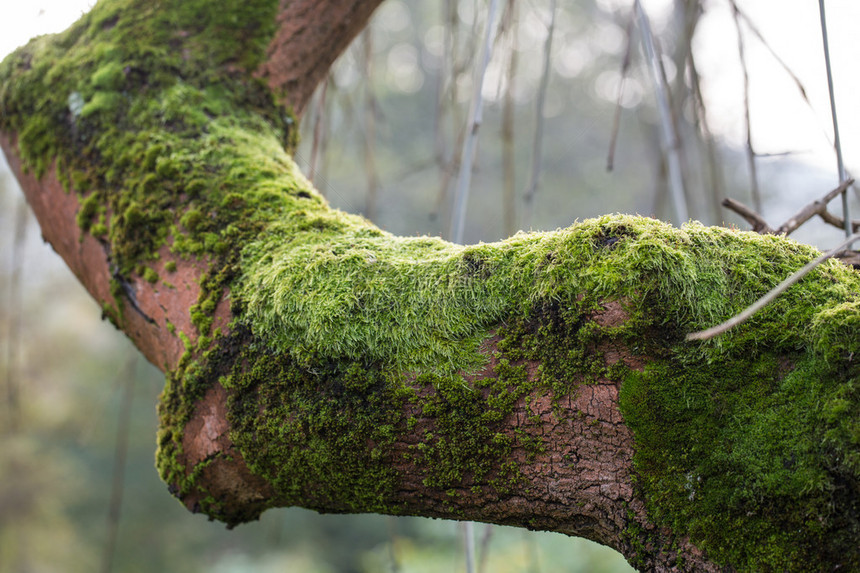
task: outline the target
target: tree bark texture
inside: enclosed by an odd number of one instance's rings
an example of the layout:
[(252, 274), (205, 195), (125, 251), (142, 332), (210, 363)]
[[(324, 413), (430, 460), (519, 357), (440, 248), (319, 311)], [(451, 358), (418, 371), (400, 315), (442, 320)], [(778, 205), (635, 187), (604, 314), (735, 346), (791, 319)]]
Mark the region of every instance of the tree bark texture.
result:
[(683, 335), (729, 317), (816, 254), (787, 239), (691, 225), (679, 230), (650, 219), (619, 216), (598, 218), (554, 233), (519, 234), (501, 243), (461, 247), (428, 237), (394, 238), (361, 218), (330, 209), (290, 160), (297, 117), (338, 54), (365, 25), (379, 0), (263, 0), (235, 2), (171, 1), (114, 0), (101, 2), (66, 33), (34, 40), (0, 64), (0, 142), (49, 241), (114, 322), (168, 378), (160, 405), (159, 473), (187, 507), (236, 526), (271, 507), (298, 505), (326, 512), (370, 512), (466, 519), (563, 532), (610, 545), (643, 571), (848, 570), (860, 568), (858, 502), (860, 466), (860, 402), (857, 365), (860, 279), (834, 261), (822, 266), (759, 316), (714, 343), (686, 343)]

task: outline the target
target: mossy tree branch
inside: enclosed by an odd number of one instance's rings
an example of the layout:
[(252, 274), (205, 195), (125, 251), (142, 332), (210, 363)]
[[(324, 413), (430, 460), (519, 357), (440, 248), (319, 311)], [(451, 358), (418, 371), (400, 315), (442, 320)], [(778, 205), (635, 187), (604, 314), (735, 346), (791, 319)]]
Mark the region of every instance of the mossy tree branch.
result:
[[(299, 505), (325, 511), (425, 515), (511, 524), (584, 536), (616, 548), (645, 570), (793, 570), (857, 568), (860, 401), (857, 367), (860, 278), (834, 261), (822, 265), (765, 310), (716, 342), (687, 343), (682, 336), (730, 317), (817, 253), (787, 239), (691, 225), (679, 230), (650, 219), (617, 216), (588, 221), (554, 233), (520, 234), (502, 243), (462, 247), (433, 238), (394, 238), (360, 218), (330, 209), (290, 160), (295, 120), (283, 102), (300, 109), (309, 96), (275, 68), (309, 77), (331, 62), (331, 52), (308, 70), (289, 63), (320, 35), (285, 34), (305, 2), (222, 1), (214, 11), (206, 0), (163, 1), (156, 10), (145, 0), (103, 0), (66, 33), (34, 40), (0, 64), (0, 141), (51, 244), (103, 306), (104, 312), (168, 376), (160, 411), (158, 468), (171, 490), (190, 508), (235, 526), (274, 506)], [(369, 14), (378, 2), (331, 1), (341, 14)]]

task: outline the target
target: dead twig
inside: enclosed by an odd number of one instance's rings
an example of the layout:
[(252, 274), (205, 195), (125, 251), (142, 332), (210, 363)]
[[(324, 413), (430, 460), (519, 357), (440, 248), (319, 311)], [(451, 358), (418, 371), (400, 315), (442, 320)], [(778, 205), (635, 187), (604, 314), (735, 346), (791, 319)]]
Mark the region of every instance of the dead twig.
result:
[(743, 20), (748, 30), (753, 33), (776, 61), (790, 77), (797, 87), (803, 100), (811, 107), (813, 107), (807, 95), (806, 89), (799, 77), (793, 72), (789, 66), (777, 53), (766, 39), (755, 23), (736, 3), (733, 7), (735, 14)]
[[(827, 31), (824, 0), (819, 0), (820, 16), (823, 43), (832, 119), (834, 138), (834, 146), (837, 157), (838, 174), (840, 183), (847, 179), (842, 153), (836, 107), (832, 72)], [(842, 207), (845, 232), (847, 236), (851, 234), (851, 226), (850, 222), (851, 218), (847, 192), (842, 192)]]
[(626, 28), (626, 44), (624, 57), (622, 61), (621, 72), (615, 109), (611, 131), (610, 143), (607, 161), (607, 171), (614, 171), (615, 154), (620, 127), (620, 122), (622, 110), (622, 99), (624, 92), (625, 85), (632, 59), (633, 18), (631, 15)]
[(827, 204), (838, 196), (843, 195), (846, 190), (854, 181), (853, 179), (848, 179), (819, 199), (802, 208), (800, 211), (790, 218), (777, 229), (775, 233), (788, 235), (804, 223), (815, 215), (820, 215), (826, 222), (828, 217), (833, 217), (826, 209)]
[(688, 334), (685, 340), (707, 340), (719, 335), (738, 325), (743, 323), (815, 268), (829, 258), (839, 254), (844, 247), (860, 239), (860, 233), (856, 233), (850, 236), (836, 247), (818, 257), (794, 273), (739, 314), (719, 325), (705, 330)]
[(725, 207), (735, 212), (745, 219), (752, 227), (753, 231), (763, 234), (774, 234), (776, 231), (769, 226), (762, 216), (742, 203), (732, 198), (724, 198), (721, 204)]
[[(826, 210), (819, 214), (824, 222), (841, 230), (845, 228), (845, 223), (843, 218), (833, 215)], [(860, 221), (856, 220), (852, 220), (851, 224), (852, 232), (857, 232), (860, 228)]]
[[(828, 203), (842, 194), (854, 183), (854, 179), (848, 179), (822, 197), (806, 205), (776, 229), (770, 227), (762, 216), (739, 201), (729, 198), (723, 200), (722, 205), (740, 215), (752, 225), (754, 231), (765, 234), (789, 235), (811, 218), (818, 215), (827, 223), (840, 228), (845, 228), (844, 220), (829, 213), (826, 208)], [(860, 222), (852, 221), (852, 228), (855, 232), (860, 226)]]
[(547, 35), (544, 47), (544, 64), (537, 97), (536, 116), (536, 124), (532, 149), (532, 155), (531, 172), (528, 184), (524, 193), (523, 228), (530, 228), (535, 196), (539, 186), (543, 151), (544, 109), (551, 69), (551, 62), (552, 44), (556, 22), (557, 0), (550, 0), (550, 17), (547, 27)]
[(671, 108), (661, 60), (656, 47), (648, 18), (639, 0), (635, 0), (634, 8), (646, 57), (654, 86), (658, 112), (660, 119), (660, 128), (668, 172), (668, 178), (676, 215), (679, 224), (685, 223), (689, 219), (684, 185), (679, 136), (673, 119), (671, 115)]
[(751, 191), (754, 208), (758, 213), (762, 212), (762, 203), (757, 174), (756, 155), (752, 142), (751, 133), (750, 100), (750, 83), (748, 70), (746, 60), (745, 47), (739, 12), (735, 1), (731, 0), (737, 32), (738, 42), (738, 51), (743, 74), (744, 90), (744, 104), (746, 135), (746, 146), (748, 165), (750, 173)]

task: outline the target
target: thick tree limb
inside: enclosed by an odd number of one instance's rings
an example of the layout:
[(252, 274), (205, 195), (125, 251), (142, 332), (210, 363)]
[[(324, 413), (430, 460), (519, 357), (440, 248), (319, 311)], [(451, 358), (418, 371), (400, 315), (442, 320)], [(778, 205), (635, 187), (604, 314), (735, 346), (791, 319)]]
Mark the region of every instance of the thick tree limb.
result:
[[(218, 4), (164, 0), (157, 11), (139, 0), (104, 0), (66, 33), (33, 41), (0, 64), (0, 140), (48, 239), (114, 321), (167, 376), (160, 412), (158, 471), (185, 506), (236, 526), (275, 506), (299, 505), (322, 511), (424, 515), (510, 524), (580, 535), (611, 545), (644, 571), (803, 570), (811, 563), (849, 570), (860, 565), (856, 434), (860, 417), (856, 325), (860, 278), (839, 264), (824, 264), (755, 318), (714, 344), (687, 344), (681, 335), (728, 316), (817, 253), (786, 239), (691, 225), (681, 230), (640, 217), (604, 217), (552, 233), (518, 235), (502, 243), (461, 247), (428, 237), (394, 238), (363, 219), (332, 210), (289, 159), (293, 118), (253, 76), (276, 36), (274, 0)], [(299, 32), (268, 52), (286, 61)], [(376, 3), (343, 3), (344, 14), (369, 12)], [(301, 110), (304, 90), (297, 88), (292, 104)]]

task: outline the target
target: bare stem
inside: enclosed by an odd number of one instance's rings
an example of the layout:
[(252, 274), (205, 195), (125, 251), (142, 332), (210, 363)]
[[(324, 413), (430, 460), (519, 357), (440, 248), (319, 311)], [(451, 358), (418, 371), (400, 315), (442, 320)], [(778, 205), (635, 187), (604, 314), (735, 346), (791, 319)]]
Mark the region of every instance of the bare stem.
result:
[(555, 27), (557, 7), (557, 0), (550, 0), (550, 17), (544, 51), (544, 62), (537, 100), (536, 113), (536, 125), (533, 143), (531, 172), (529, 182), (524, 194), (525, 206), (523, 217), (523, 228), (530, 227), (534, 198), (539, 185), (542, 159), (542, 151), (544, 124), (544, 113), (546, 97), (550, 75), (552, 41)]
[[(827, 75), (833, 127), (834, 135), (834, 145), (837, 157), (838, 174), (840, 183), (847, 179), (842, 153), (835, 100), (833, 79), (830, 59), (824, 0), (819, 0), (820, 17), (825, 60)], [(842, 197), (842, 206), (845, 229), (846, 236), (852, 235), (850, 209), (847, 192), (843, 192)]]
[(367, 183), (365, 210), (365, 216), (372, 221), (376, 216), (376, 208), (379, 185), (379, 180), (376, 162), (376, 126), (377, 104), (373, 86), (373, 61), (372, 28), (368, 27), (362, 34), (364, 51), (365, 83), (364, 136), (364, 148), (365, 168)]
[(743, 74), (744, 86), (744, 105), (746, 136), (746, 147), (748, 164), (750, 177), (751, 193), (754, 208), (759, 213), (763, 212), (762, 203), (757, 174), (756, 155), (752, 142), (751, 131), (750, 100), (750, 84), (748, 71), (745, 54), (745, 48), (739, 13), (735, 1), (731, 1), (737, 32), (739, 58)]
[(614, 168), (615, 154), (620, 127), (620, 123), (622, 108), (622, 100), (624, 89), (632, 58), (631, 53), (632, 55), (633, 17), (628, 22), (626, 29), (626, 47), (621, 69), (621, 78), (619, 82), (616, 104), (611, 133), (610, 144), (607, 160), (607, 171), (612, 171)]
[(640, 0), (635, 0), (635, 8), (643, 45), (654, 85), (660, 119), (661, 134), (668, 167), (668, 177), (677, 220), (680, 225), (689, 219), (683, 180), (678, 135), (671, 114), (671, 110), (660, 59), (654, 41), (649, 21)]
[(484, 55), (479, 62), (476, 70), (472, 104), (470, 113), (469, 128), (466, 138), (461, 158), (459, 175), (449, 235), (450, 239), (456, 243), (462, 243), (465, 229), (465, 218), (468, 199), (472, 168), (474, 160), (478, 132), (482, 123), (483, 105), (482, 89), (486, 69), (489, 63), (492, 53), (493, 26), (499, 0), (491, 0), (487, 17), (482, 54)]

